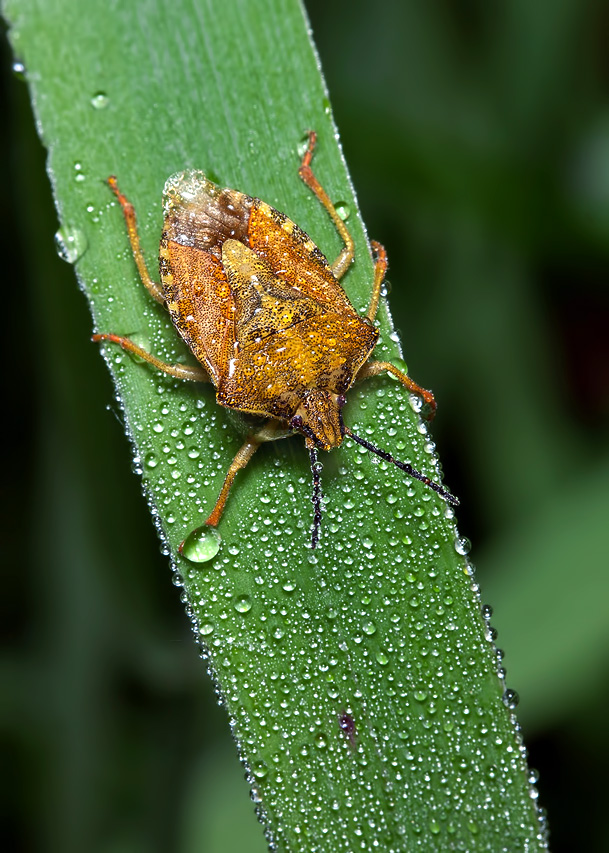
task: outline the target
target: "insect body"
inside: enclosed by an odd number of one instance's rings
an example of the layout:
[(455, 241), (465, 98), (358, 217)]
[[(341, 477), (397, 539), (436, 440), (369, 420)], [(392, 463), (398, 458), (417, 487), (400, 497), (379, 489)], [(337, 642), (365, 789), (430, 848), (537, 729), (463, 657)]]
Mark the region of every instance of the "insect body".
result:
[(160, 245), (160, 285), (151, 280), (140, 248), (134, 209), (119, 189), (114, 176), (107, 180), (124, 213), (134, 258), (144, 284), (155, 299), (165, 304), (176, 328), (199, 362), (199, 366), (167, 365), (126, 338), (107, 334), (94, 335), (94, 340), (115, 342), (173, 377), (214, 383), (218, 403), (226, 407), (265, 419), (262, 428), (250, 435), (236, 454), (207, 524), (218, 526), (236, 473), (245, 466), (261, 443), (299, 431), (309, 451), (313, 476), (314, 522), (311, 547), (318, 544), (321, 516), (321, 491), (316, 450), (338, 447), (346, 435), (426, 484), (454, 506), (459, 502), (438, 484), (351, 432), (340, 416), (346, 393), (354, 382), (388, 371), (397, 377), (407, 390), (420, 395), (435, 412), (435, 398), (389, 362), (368, 360), (376, 344), (379, 331), (373, 326), (387, 263), (385, 249), (373, 242), (376, 258), (371, 302), (365, 317), (355, 311), (339, 282), (354, 258), (354, 245), (350, 234), (310, 167), (317, 135), (312, 132), (298, 173), (329, 213), (345, 245), (332, 266), (305, 233), (287, 217), (260, 200), (228, 188), (219, 188), (198, 171), (180, 172), (167, 180), (163, 194), (164, 224)]

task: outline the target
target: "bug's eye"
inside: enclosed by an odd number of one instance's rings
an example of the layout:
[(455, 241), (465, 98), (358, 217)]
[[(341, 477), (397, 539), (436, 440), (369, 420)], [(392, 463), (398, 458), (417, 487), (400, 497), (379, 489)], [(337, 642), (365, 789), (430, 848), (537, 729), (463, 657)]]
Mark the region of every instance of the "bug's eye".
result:
[(340, 394), (337, 398), (337, 405), (340, 410), (345, 405), (347, 401), (345, 396)]
[(293, 417), (289, 423), (290, 428), (298, 430), (302, 428), (303, 424), (302, 416), (298, 415)]

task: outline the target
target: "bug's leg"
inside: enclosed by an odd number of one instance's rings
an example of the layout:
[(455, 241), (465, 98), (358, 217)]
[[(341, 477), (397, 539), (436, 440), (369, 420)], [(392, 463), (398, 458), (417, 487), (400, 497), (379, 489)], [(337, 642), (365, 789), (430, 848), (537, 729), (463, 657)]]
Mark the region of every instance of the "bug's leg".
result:
[(299, 175), (303, 181), (312, 191), (327, 211), (345, 245), (344, 249), (340, 253), (331, 266), (332, 271), (338, 280), (343, 276), (353, 261), (354, 255), (354, 242), (344, 222), (339, 215), (329, 197), (315, 176), (310, 165), (312, 160), (317, 136), (315, 131), (310, 131), (308, 147), (303, 157), (299, 171)]
[(140, 245), (136, 216), (134, 207), (123, 194), (120, 190), (115, 176), (110, 176), (106, 181), (121, 206), (134, 259), (142, 282), (153, 298), (159, 303), (164, 304), (164, 297), (161, 285), (151, 279)]
[(270, 421), (259, 433), (249, 436), (237, 452), (230, 466), (215, 505), (205, 524), (211, 526), (216, 527), (219, 523), (223, 513), (232, 484), (238, 471), (246, 467), (251, 458), (262, 443), (272, 440), (276, 437), (275, 433), (280, 425), (278, 421)]
[(91, 338), (95, 342), (104, 342), (106, 341), (120, 345), (123, 349), (141, 358), (152, 365), (160, 371), (179, 379), (203, 382), (207, 382), (211, 381), (208, 372), (201, 366), (193, 365), (169, 364), (162, 361), (136, 344), (128, 338), (119, 336), (112, 334), (96, 334)]
[(377, 375), (383, 372), (387, 372), (395, 376), (408, 391), (422, 398), (429, 408), (428, 420), (432, 420), (435, 415), (437, 406), (434, 396), (432, 392), (421, 387), (405, 373), (389, 362), (379, 361), (368, 361), (360, 369), (356, 377), (356, 381), (367, 379)]
[(387, 254), (384, 246), (376, 241), (371, 240), (370, 244), (376, 256), (374, 274), (373, 289), (369, 306), (366, 315), (369, 320), (373, 322), (376, 316), (378, 308), (382, 285), (384, 280), (388, 264)]

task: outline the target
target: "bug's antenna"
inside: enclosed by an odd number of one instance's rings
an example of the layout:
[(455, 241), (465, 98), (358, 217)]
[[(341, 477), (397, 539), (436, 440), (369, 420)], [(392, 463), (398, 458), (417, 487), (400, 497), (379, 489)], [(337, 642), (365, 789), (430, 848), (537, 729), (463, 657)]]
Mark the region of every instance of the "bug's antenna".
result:
[(313, 483), (312, 501), (314, 509), (314, 516), (311, 547), (315, 549), (319, 541), (322, 515), (321, 500), (322, 496), (321, 489), (320, 474), (321, 466), (318, 461), (317, 452), (317, 448), (310, 446), (309, 451)]
[(440, 495), (446, 502), (452, 506), (459, 506), (459, 500), (449, 492), (437, 483), (421, 473), (409, 464), (396, 459), (388, 452), (380, 449), (371, 443), (355, 434), (346, 426), (341, 423), (341, 433), (348, 436), (369, 451), (377, 455), (384, 460), (393, 464), (413, 478), (419, 480)]

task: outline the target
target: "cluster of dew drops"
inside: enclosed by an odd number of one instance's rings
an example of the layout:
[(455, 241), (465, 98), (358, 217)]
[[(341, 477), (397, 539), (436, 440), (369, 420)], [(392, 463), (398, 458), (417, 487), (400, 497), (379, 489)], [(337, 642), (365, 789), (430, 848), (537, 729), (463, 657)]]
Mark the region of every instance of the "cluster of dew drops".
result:
[[(197, 636), (207, 658), (214, 649), (221, 654), (227, 629), (218, 630), (218, 619), (232, 625), (229, 634), (234, 649), (244, 641), (238, 638), (241, 630), (250, 635), (243, 622), (235, 624), (234, 619), (250, 619), (261, 613), (272, 614), (279, 606), (266, 596), (265, 588), (283, 582), (282, 591), (291, 598), (298, 590), (298, 582), (290, 571), (291, 561), (308, 532), (303, 522), (294, 530), (289, 529), (290, 517), (289, 511), (274, 517), (272, 511), (276, 503), (271, 490), (259, 494), (261, 510), (258, 516), (254, 513), (249, 518), (250, 527), (259, 542), (269, 544), (265, 552), (268, 562), (264, 567), (253, 565), (258, 593), (240, 590), (237, 585), (226, 582), (232, 558), (238, 557), (243, 547), (247, 548), (248, 536), (242, 541), (229, 539), (225, 544), (217, 530), (199, 526), (187, 536), (183, 546), (183, 554), (192, 566), (185, 581), (176, 571), (175, 584), (189, 587), (188, 595), (184, 590), (183, 599), (189, 610)], [(332, 507), (326, 509), (325, 520), (328, 536), (323, 542), (340, 554), (345, 578), (351, 577), (354, 583), (362, 571), (354, 562), (343, 542), (344, 533), (340, 521), (344, 512), (362, 512), (362, 502), (354, 498), (354, 489), (361, 488), (365, 494), (370, 489), (365, 476), (360, 476), (361, 462), (365, 457), (364, 448), (352, 447), (349, 452), (356, 454), (356, 472), (352, 483), (343, 476), (348, 471), (340, 466), (337, 474), (343, 481), (343, 502), (339, 511)], [(374, 663), (390, 672), (393, 650), (384, 648), (372, 611), (360, 626), (360, 635), (351, 637), (357, 645), (375, 643)], [(244, 743), (247, 764), (254, 787), (270, 783), (267, 752), (263, 749), (260, 754), (254, 737), (248, 748)], [(278, 459), (272, 471), (272, 482), (283, 491), (284, 497), (279, 503), (298, 500), (298, 493), (307, 489), (305, 477), (295, 484)], [(519, 729), (513, 713), (518, 701), (517, 693), (504, 688), (503, 700), (509, 711), (519, 750), (512, 758), (516, 763), (527, 760)], [(411, 517), (421, 525), (421, 529), (430, 532), (429, 508), (434, 506), (437, 515), (437, 501), (424, 490), (421, 505), (414, 503)], [(235, 694), (227, 696), (229, 708), (242, 708), (233, 721), (234, 728), (240, 731), (252, 730), (252, 722), (239, 699), (239, 688), (235, 684)], [(470, 542), (455, 534), (453, 548), (464, 560), (474, 593), (480, 592), (473, 579), (474, 573), (469, 558)], [(349, 748), (358, 751), (357, 724), (343, 715), (344, 723), (337, 723)], [(169, 464), (176, 461), (176, 449), (183, 453), (188, 447), (173, 429), (172, 434), (173, 443), (165, 444)], [(410, 698), (422, 706), (429, 705), (430, 714), (435, 703), (429, 690), (417, 689)], [(374, 564), (376, 549), (373, 537), (363, 536), (361, 542), (361, 553)], [(489, 623), (493, 611), (487, 606), (482, 608), (487, 642), (494, 644), (497, 635)], [(318, 749), (328, 744), (328, 737), (322, 726), (312, 726), (311, 736)], [(286, 629), (275, 623), (270, 638), (280, 645), (286, 638)], [(206, 585), (196, 565), (214, 567), (212, 576), (217, 580)], [(164, 432), (162, 413), (170, 410), (162, 404), (159, 409), (161, 416), (154, 421), (153, 430), (159, 434)], [(495, 648), (497, 673), (503, 682), (505, 674), (502, 663), (502, 652)], [(535, 800), (537, 796), (536, 775), (533, 771), (528, 778), (530, 797)], [(273, 537), (287, 530), (289, 544), (274, 547)], [(159, 464), (157, 457), (147, 456), (144, 463), (148, 468), (155, 469)], [(393, 506), (399, 503), (393, 490), (384, 495), (388, 505)], [(375, 497), (368, 495), (366, 513), (374, 514)], [(419, 606), (419, 597), (416, 593), (409, 600), (414, 613)], [(417, 488), (412, 484), (406, 487), (408, 497), (415, 498)], [(311, 552), (307, 559), (312, 570), (317, 562), (317, 556)], [(190, 435), (196, 430), (190, 420), (182, 429)], [(198, 605), (193, 607), (193, 590), (200, 590), (202, 585)], [(405, 577), (415, 583), (416, 572), (407, 571)], [(227, 607), (209, 604), (226, 598)], [(325, 578), (318, 578), (321, 591), (328, 582)], [(389, 438), (395, 439), (395, 429), (388, 427)], [(454, 511), (448, 506), (444, 512), (449, 519)], [(223, 467), (223, 455), (219, 453), (218, 468)], [(340, 691), (332, 686), (336, 701), (340, 696)], [(200, 422), (199, 426), (208, 434), (209, 427)], [(288, 671), (292, 671), (295, 661), (287, 664)], [(433, 446), (430, 441), (427, 452), (433, 454)], [(284, 557), (279, 564), (276, 559), (278, 553)], [(233, 670), (235, 661), (231, 659), (229, 671)], [(444, 606), (451, 606), (447, 598)], [(373, 606), (371, 597), (367, 606)], [(396, 555), (398, 564), (402, 558)]]

